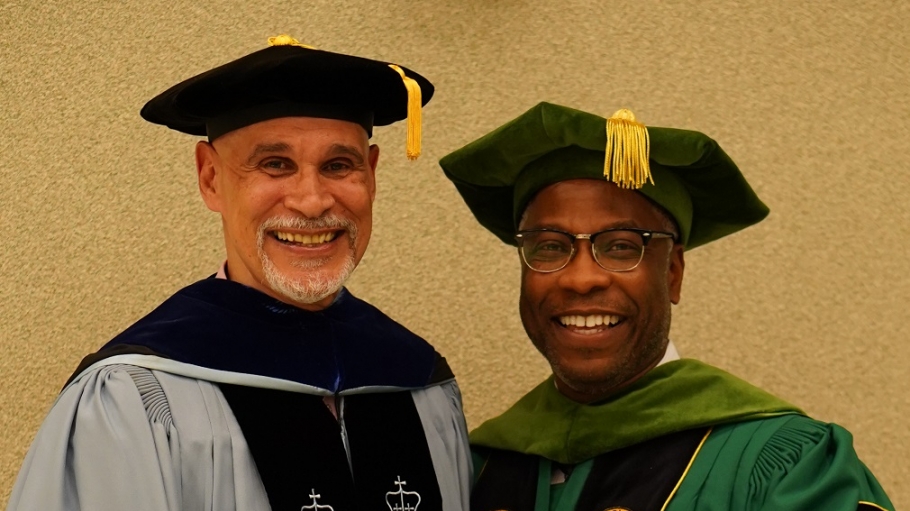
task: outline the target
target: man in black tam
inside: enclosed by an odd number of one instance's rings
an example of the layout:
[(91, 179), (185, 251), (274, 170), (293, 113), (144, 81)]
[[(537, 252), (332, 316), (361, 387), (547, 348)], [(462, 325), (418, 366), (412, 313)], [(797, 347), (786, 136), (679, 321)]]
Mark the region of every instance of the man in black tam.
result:
[(140, 113), (145, 120), (208, 139), (196, 143), (195, 156), (200, 192), (207, 207), (221, 215), (227, 259), (216, 275), (185, 287), (83, 361), (57, 399), (31, 447), (12, 493), (8, 509), (301, 510), (380, 510), (459, 511), (467, 508), (471, 468), (459, 391), (447, 363), (430, 344), (344, 289), (344, 282), (362, 258), (370, 238), (379, 148), (369, 142), (373, 127), (408, 119), (407, 157), (416, 158), (420, 150), (420, 111), (433, 95), (433, 84), (415, 72), (398, 65), (309, 48), (286, 35), (269, 39), (269, 47), (183, 81), (149, 101)]

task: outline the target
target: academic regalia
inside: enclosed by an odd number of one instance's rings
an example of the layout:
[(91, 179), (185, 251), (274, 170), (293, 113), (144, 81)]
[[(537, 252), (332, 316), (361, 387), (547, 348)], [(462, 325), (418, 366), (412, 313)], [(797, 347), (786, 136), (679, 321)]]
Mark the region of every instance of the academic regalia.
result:
[[(428, 343), (345, 290), (328, 309), (317, 312), (303, 311), (229, 280), (207, 279), (183, 289), (84, 361), (55, 403), (30, 449), (10, 499), (9, 509), (213, 509), (300, 509), (383, 510), (400, 503), (419, 505), (421, 511), (466, 509), (471, 470), (459, 390), (447, 365)], [(325, 396), (336, 396), (337, 420), (324, 402)]]
[[(614, 395), (594, 404), (577, 404), (561, 394), (549, 378), (502, 415), (483, 424), (471, 434), (477, 478), (472, 498), (472, 510), (542, 511), (548, 510), (611, 511), (833, 510), (892, 509), (887, 497), (853, 450), (850, 434), (840, 427), (811, 420), (794, 407), (719, 370), (692, 360), (680, 360), (659, 366)], [(733, 161), (713, 139), (696, 131), (644, 126), (625, 108), (608, 118), (550, 103), (540, 103), (515, 119), (442, 158), (439, 163), (480, 224), (505, 243), (519, 247), (522, 238), (516, 235), (524, 212), (537, 193), (551, 185), (568, 180), (606, 181), (641, 194), (675, 222), (674, 241), (688, 251), (760, 222), (769, 212)]]
[[(595, 404), (578, 404), (559, 393), (550, 377), (500, 416), (485, 423), (471, 433), (477, 479), (471, 505), (473, 510), (633, 510), (702, 511), (737, 510), (823, 510), (894, 509), (884, 492), (853, 451), (851, 435), (839, 426), (812, 420), (796, 408), (720, 370), (689, 358), (661, 365), (620, 393)], [(555, 467), (569, 473), (565, 482), (551, 486), (551, 475)]]
[[(83, 362), (56, 401), (30, 449), (12, 493), (8, 509), (282, 510), (382, 510), (459, 511), (467, 508), (471, 468), (459, 390), (446, 363), (428, 343), (343, 289), (329, 308), (316, 312), (303, 311), (230, 280), (209, 279), (184, 288)], [(213, 141), (232, 131), (270, 119), (299, 116), (334, 119), (358, 124), (369, 137), (374, 127), (407, 119), (407, 156), (412, 159), (420, 154), (421, 108), (435, 91), (428, 80), (405, 66), (315, 49), (287, 36), (270, 37), (268, 47), (182, 81), (147, 102), (139, 114), (148, 121)]]

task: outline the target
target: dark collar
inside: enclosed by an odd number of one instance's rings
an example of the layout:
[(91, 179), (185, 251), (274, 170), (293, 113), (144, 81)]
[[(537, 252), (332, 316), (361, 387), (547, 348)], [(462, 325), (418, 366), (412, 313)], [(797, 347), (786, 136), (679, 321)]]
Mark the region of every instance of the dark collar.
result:
[(179, 291), (149, 314), (118, 335), (98, 352), (85, 358), (73, 377), (92, 364), (114, 355), (126, 353), (153, 354), (160, 357), (217, 370), (271, 377), (300, 383), (335, 392), (366, 387), (420, 388), (453, 377), (445, 362), (427, 342), (388, 317), (376, 308), (344, 290), (329, 308), (317, 312), (307, 311), (282, 302), (256, 290), (232, 281), (210, 278), (191, 285)]

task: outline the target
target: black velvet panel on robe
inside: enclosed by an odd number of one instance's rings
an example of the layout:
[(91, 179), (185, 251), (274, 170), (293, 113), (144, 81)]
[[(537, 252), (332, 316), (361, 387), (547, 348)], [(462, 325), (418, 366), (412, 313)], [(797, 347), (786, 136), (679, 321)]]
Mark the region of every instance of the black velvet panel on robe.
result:
[[(660, 511), (685, 471), (708, 429), (697, 429), (670, 434), (597, 456), (580, 495), (575, 511), (601, 511), (614, 508), (642, 511)], [(513, 511), (533, 511), (535, 502), (539, 457), (509, 451), (491, 450), (474, 488), (471, 506), (472, 511), (508, 510)]]
[(336, 511), (357, 509), (353, 482), (342, 440), (340, 425), (319, 396), (224, 384), (219, 385), (242, 430), (268, 496), (272, 511), (299, 511), (303, 506), (311, 503), (310, 493), (313, 489), (319, 495), (321, 504), (330, 503)]
[[(420, 419), (409, 391), (356, 395), (338, 399), (342, 421), (337, 421), (320, 397), (276, 390), (221, 384), (220, 387), (241, 427), (267, 493), (273, 511), (298, 511), (315, 500), (318, 505), (329, 505), (336, 511), (388, 511), (396, 508), (419, 507), (419, 511), (442, 511), (441, 495)], [(351, 455), (350, 467), (343, 443), (344, 436), (348, 439)]]
[(343, 421), (348, 434), (356, 491), (362, 500), (360, 509), (394, 510), (399, 511), (414, 510), (419, 504), (419, 511), (442, 511), (441, 495), (422, 424), (410, 392), (390, 393), (364, 394), (343, 397), (342, 406)]

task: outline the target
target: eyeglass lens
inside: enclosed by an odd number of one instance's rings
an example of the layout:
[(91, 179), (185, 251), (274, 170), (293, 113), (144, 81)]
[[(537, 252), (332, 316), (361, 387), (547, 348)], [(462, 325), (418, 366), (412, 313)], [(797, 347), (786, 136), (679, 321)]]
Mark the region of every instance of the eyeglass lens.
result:
[[(572, 255), (575, 238), (565, 233), (552, 231), (532, 231), (522, 233), (521, 242), (522, 255), (528, 265), (533, 269), (545, 272), (558, 270), (567, 265)], [(591, 241), (595, 260), (604, 268), (615, 271), (626, 271), (635, 267), (641, 260), (644, 248), (642, 235), (636, 231), (612, 230), (596, 234)]]

